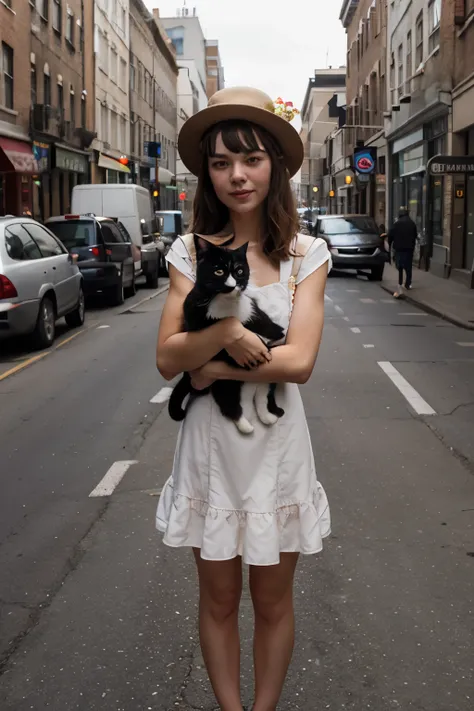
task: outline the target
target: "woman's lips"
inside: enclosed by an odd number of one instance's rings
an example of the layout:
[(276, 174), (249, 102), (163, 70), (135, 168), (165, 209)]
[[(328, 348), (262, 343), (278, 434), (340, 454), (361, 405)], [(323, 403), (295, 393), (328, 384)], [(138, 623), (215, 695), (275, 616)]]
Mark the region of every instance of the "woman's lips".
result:
[(250, 196), (253, 192), (254, 191), (240, 191), (232, 193), (231, 192), (231, 196), (239, 200), (244, 200)]

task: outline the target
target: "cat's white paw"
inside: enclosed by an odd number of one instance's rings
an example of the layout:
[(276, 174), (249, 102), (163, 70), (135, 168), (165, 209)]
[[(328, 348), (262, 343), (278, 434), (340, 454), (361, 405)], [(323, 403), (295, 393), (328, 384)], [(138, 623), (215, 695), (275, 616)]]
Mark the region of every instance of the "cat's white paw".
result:
[(260, 421), (264, 424), (268, 426), (272, 426), (276, 424), (277, 423), (279, 418), (275, 415), (274, 414), (267, 411), (265, 412), (258, 412), (258, 414)]
[(252, 424), (243, 416), (238, 420), (235, 423), (239, 431), (243, 434), (250, 434), (254, 432), (254, 428)]

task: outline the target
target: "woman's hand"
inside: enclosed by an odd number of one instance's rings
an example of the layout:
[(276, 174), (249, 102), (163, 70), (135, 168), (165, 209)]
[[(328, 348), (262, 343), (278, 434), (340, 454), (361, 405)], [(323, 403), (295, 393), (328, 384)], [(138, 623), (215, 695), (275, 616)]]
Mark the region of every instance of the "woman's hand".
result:
[(255, 368), (262, 364), (271, 361), (272, 357), (271, 352), (268, 348), (257, 335), (243, 327), (242, 335), (230, 345), (226, 346), (226, 351), (235, 361), (240, 366), (246, 368)]
[(212, 377), (210, 372), (211, 370), (211, 364), (208, 363), (200, 368), (190, 372), (189, 374), (191, 378), (191, 384), (194, 389), (199, 391), (204, 390), (210, 387), (215, 381), (215, 377)]

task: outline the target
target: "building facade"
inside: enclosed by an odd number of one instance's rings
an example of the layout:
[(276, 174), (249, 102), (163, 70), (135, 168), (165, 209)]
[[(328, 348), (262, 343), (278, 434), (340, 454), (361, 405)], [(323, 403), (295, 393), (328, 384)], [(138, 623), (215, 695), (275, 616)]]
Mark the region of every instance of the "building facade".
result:
[(346, 67), (315, 70), (314, 77), (310, 78), (301, 111), (302, 128), (300, 133), (305, 149), (305, 156), (301, 171), (301, 198), (308, 206), (323, 207), (329, 211), (335, 208), (332, 203), (332, 181), (329, 171), (329, 164), (327, 150), (327, 137), (344, 121), (346, 98)]
[[(174, 49), (160, 23), (159, 13), (155, 9), (151, 15), (142, 0), (131, 0), (130, 6), (130, 157), (131, 180), (150, 189), (154, 195), (156, 209), (174, 209), (176, 205), (176, 190), (170, 189), (174, 188), (176, 172), (177, 132), (177, 85), (178, 71)], [(158, 142), (161, 146), (161, 156), (158, 162), (158, 177), (155, 176), (156, 160), (148, 157), (148, 142)]]
[(205, 40), (206, 64), (206, 72), (207, 76), (206, 89), (208, 98), (221, 89), (225, 87), (224, 71), (221, 60), (219, 49), (219, 45), (217, 40)]
[(386, 144), (384, 126), (384, 114), (386, 110), (386, 53), (387, 31), (387, 0), (343, 0), (340, 17), (347, 34), (347, 108), (346, 125), (343, 129), (343, 133), (338, 139), (344, 159), (354, 168), (354, 155), (358, 149), (369, 148), (374, 160), (373, 170), (371, 174), (361, 174), (354, 169), (353, 180), (348, 186), (338, 185), (336, 189), (347, 191), (347, 211), (373, 215), (379, 224), (385, 223), (387, 207), (385, 197), (386, 169)]
[[(453, 101), (452, 105), (453, 155), (474, 157), (474, 2), (470, 0), (453, 0), (454, 10), (453, 38), (454, 42)], [(474, 288), (474, 175), (470, 175), (466, 178), (460, 175), (455, 180), (453, 197), (451, 250), (450, 257), (452, 276), (463, 282), (471, 288)]]
[[(177, 101), (178, 119), (178, 132), (185, 121), (196, 112), (204, 108), (207, 104), (207, 80), (206, 41), (198, 18), (195, 13), (189, 15), (189, 11), (186, 7), (181, 9), (176, 17), (168, 18), (162, 18), (163, 25), (175, 49), (179, 71)], [(180, 206), (183, 211), (184, 222), (187, 228), (191, 220), (192, 206), (197, 185), (197, 179), (186, 168), (178, 156), (176, 173), (178, 192), (180, 196)]]
[(130, 168), (127, 163), (130, 150), (130, 98), (129, 94), (130, 78), (130, 39), (129, 0), (94, 0), (95, 10), (94, 44), (95, 64), (95, 128), (97, 137), (93, 144), (94, 150), (92, 172), (92, 181), (100, 183), (110, 183), (127, 182), (130, 178)]
[(11, 214), (27, 214), (33, 212), (33, 178), (38, 170), (38, 165), (33, 153), (33, 149), (29, 134), (30, 104), (30, 60), (29, 53), (31, 20), (28, 0), (9, 0), (0, 4), (0, 198), (0, 215)]

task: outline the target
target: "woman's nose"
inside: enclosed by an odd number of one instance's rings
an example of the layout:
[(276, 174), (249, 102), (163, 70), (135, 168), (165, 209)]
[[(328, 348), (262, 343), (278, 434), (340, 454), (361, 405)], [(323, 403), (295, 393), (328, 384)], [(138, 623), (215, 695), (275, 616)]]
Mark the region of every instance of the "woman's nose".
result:
[(233, 164), (231, 178), (234, 181), (239, 181), (246, 180), (246, 177), (243, 164), (237, 162)]

